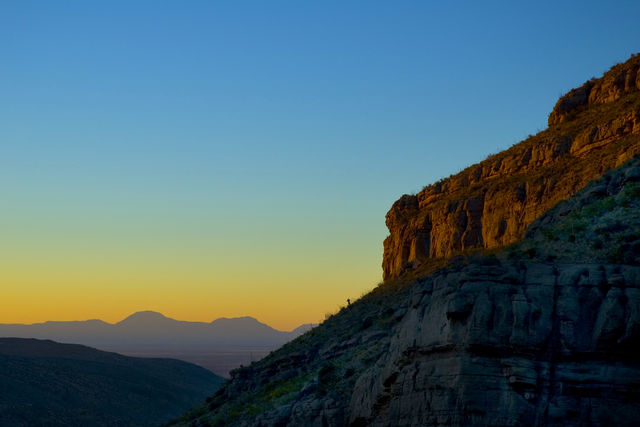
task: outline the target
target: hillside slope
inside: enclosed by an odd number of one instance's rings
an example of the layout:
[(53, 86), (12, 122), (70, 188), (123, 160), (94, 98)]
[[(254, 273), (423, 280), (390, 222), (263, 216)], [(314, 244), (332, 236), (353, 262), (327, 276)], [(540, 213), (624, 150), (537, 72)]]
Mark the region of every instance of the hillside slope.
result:
[(633, 425), (640, 417), (640, 349), (633, 344), (640, 339), (640, 157), (603, 177), (532, 224), (525, 240), (495, 255), (453, 258), (447, 267), (411, 283), (400, 281), (386, 283), (304, 335), (259, 362), (232, 372), (232, 380), (176, 423), (184, 425), (308, 426), (421, 425)]
[[(594, 149), (598, 159), (610, 159), (612, 168), (627, 158), (632, 159), (606, 174), (602, 162), (569, 155), (549, 169), (534, 168), (513, 178), (527, 189), (524, 200), (528, 200), (532, 183), (541, 178), (544, 184), (569, 182), (573, 197), (558, 204), (550, 192), (544, 204), (538, 204), (539, 213), (525, 220), (514, 211), (522, 241), (500, 250), (467, 253), (442, 262), (443, 268), (432, 264), (430, 274), (416, 266), (395, 271), (385, 283), (309, 332), (256, 363), (232, 372), (232, 379), (205, 402), (174, 423), (179, 425), (308, 426), (479, 425), (634, 425), (640, 417), (640, 350), (633, 344), (640, 339), (640, 157), (633, 157), (640, 149), (636, 132)], [(559, 126), (589, 126), (588, 121), (610, 119), (619, 113), (608, 104), (578, 104)], [(511, 181), (486, 179), (473, 187), (482, 194), (509, 194)], [(407, 204), (395, 208), (407, 226), (420, 214), (420, 207)], [(640, 102), (635, 92), (618, 98), (637, 107)], [(601, 177), (587, 185), (582, 183), (596, 169)], [(462, 205), (446, 201), (450, 214)], [(494, 156), (504, 161), (514, 150)]]
[(549, 128), (457, 174), (426, 187), (416, 195), (405, 195), (395, 202), (385, 217), (390, 234), (384, 242), (383, 275), (385, 279), (398, 277), (408, 270), (414, 269), (434, 258), (444, 258), (471, 248), (497, 248), (516, 242), (522, 238), (528, 225), (560, 201), (568, 198), (586, 185), (640, 152), (640, 54), (623, 63), (613, 67), (599, 79), (593, 79), (561, 98), (549, 116)]
[(152, 426), (168, 420), (183, 412), (216, 390), (222, 382), (221, 378), (200, 367), (176, 360), (132, 358), (96, 350), (88, 347), (33, 339), (0, 338), (0, 425), (5, 426)]

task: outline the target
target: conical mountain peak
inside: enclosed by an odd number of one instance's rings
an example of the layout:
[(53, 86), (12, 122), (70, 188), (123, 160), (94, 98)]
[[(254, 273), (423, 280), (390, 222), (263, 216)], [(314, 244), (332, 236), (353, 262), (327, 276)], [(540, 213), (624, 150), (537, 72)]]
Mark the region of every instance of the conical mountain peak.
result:
[(148, 310), (146, 311), (140, 311), (132, 314), (121, 321), (117, 324), (150, 323), (172, 321), (176, 321), (173, 319), (171, 319), (158, 312)]

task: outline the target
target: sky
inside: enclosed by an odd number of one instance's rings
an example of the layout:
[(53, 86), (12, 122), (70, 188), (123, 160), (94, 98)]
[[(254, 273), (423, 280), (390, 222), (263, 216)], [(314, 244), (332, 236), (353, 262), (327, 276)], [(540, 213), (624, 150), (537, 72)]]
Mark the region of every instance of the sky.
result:
[(0, 3), (0, 323), (22, 323), (99, 318), (113, 323), (136, 311), (152, 309), (181, 320), (210, 321), (220, 317), (252, 316), (278, 329), (289, 330), (303, 323), (315, 322), (376, 286), (381, 280), (382, 241), (387, 235), (383, 216), (397, 198), (460, 170), (545, 128), (547, 117), (559, 96), (640, 50), (640, 1), (439, 2), (427, 1), (378, 2), (210, 1), (25, 1)]

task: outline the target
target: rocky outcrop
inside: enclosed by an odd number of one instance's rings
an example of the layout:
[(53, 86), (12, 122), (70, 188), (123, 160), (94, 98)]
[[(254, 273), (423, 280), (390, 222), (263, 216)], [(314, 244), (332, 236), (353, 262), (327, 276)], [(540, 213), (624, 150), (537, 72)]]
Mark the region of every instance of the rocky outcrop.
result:
[(639, 352), (633, 341), (640, 339), (640, 267), (579, 264), (557, 266), (525, 262), (508, 264), (471, 265), (465, 268), (436, 275), (414, 285), (404, 317), (394, 330), (388, 352), (357, 380), (349, 406), (349, 424), (364, 426), (421, 425), (497, 425), (508, 426), (531, 425), (633, 425), (640, 417), (640, 381)]
[(640, 75), (638, 71), (640, 68), (640, 54), (636, 54), (624, 63), (618, 64), (613, 67), (601, 79), (593, 79), (587, 82), (581, 87), (574, 89), (558, 100), (553, 110), (549, 116), (548, 123), (550, 127), (558, 124), (566, 120), (572, 114), (576, 113), (590, 105), (608, 103), (616, 101), (629, 92), (634, 92), (640, 90)]
[(569, 198), (588, 183), (631, 158), (640, 151), (640, 56), (633, 56), (628, 62), (615, 66), (600, 79), (594, 79), (560, 99), (549, 118), (550, 128), (455, 175), (427, 187), (416, 195), (405, 195), (393, 204), (386, 217), (386, 224), (390, 234), (384, 242), (383, 275), (384, 280), (399, 276), (408, 270), (419, 268), (426, 260), (445, 257), (474, 248), (495, 248), (510, 244), (522, 238), (528, 225), (560, 201)]
[(348, 412), (350, 425), (504, 425), (635, 425), (640, 416), (640, 348), (636, 344), (640, 337), (640, 161), (639, 157), (594, 182), (570, 199), (557, 205), (530, 226), (523, 241), (494, 256), (476, 258), (466, 264), (457, 261), (447, 268), (413, 283), (407, 294), (404, 315), (392, 331), (388, 349), (376, 363), (360, 376), (353, 389)]

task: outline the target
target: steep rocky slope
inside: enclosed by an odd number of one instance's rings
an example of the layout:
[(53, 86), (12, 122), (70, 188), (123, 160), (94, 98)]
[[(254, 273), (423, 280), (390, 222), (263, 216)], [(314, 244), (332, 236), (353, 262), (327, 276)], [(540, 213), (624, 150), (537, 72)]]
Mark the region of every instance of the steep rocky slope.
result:
[(387, 214), (386, 221), (390, 234), (384, 242), (383, 277), (387, 279), (397, 277), (409, 270), (418, 268), (432, 258), (444, 258), (472, 248), (497, 248), (516, 242), (522, 238), (528, 225), (560, 201), (568, 198), (587, 184), (640, 152), (640, 54), (623, 63), (613, 67), (599, 79), (593, 79), (561, 98), (549, 116), (549, 128), (542, 132), (453, 176), (426, 187), (416, 195), (405, 195), (395, 202)]
[(218, 392), (175, 423), (183, 425), (342, 426), (387, 425), (634, 425), (640, 417), (640, 350), (632, 344), (640, 338), (640, 156), (640, 87), (638, 83), (639, 55), (561, 98), (549, 118), (549, 129), (454, 176), (426, 188), (416, 196), (402, 196), (386, 215), (391, 235), (385, 240), (384, 283), (316, 328), (258, 362), (237, 370)]
[(451, 258), (447, 266), (414, 281), (390, 280), (314, 329), (258, 362), (233, 372), (232, 380), (176, 423), (182, 425), (307, 426), (480, 425), (634, 425), (640, 417), (640, 349), (633, 344), (640, 339), (640, 158), (636, 158), (590, 185), (531, 224), (524, 240), (492, 255), (473, 254)]

